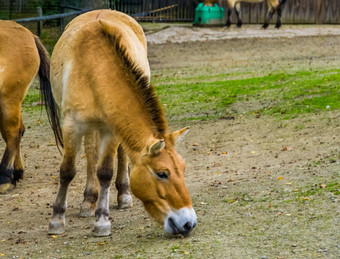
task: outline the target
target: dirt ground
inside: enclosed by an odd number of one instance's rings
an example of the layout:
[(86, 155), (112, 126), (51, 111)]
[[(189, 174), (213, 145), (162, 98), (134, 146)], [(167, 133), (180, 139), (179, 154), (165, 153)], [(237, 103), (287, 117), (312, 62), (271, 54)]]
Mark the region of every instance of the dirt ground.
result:
[[(187, 162), (186, 182), (198, 217), (198, 226), (188, 238), (170, 237), (147, 214), (138, 200), (134, 199), (134, 207), (126, 210), (116, 210), (116, 189), (112, 186), (110, 204), (111, 208), (112, 236), (105, 238), (92, 237), (93, 218), (80, 218), (78, 214), (85, 182), (85, 160), (82, 152), (78, 160), (78, 173), (69, 190), (66, 233), (60, 236), (47, 236), (47, 228), (58, 185), (58, 174), (61, 157), (54, 144), (54, 140), (45, 115), (38, 112), (25, 111), (24, 116), (26, 132), (22, 142), (22, 151), (25, 163), (25, 177), (11, 193), (0, 196), (0, 257), (9, 258), (168, 258), (174, 257), (197, 258), (340, 258), (339, 197), (327, 187), (330, 183), (339, 182), (340, 160), (340, 111), (331, 111), (318, 114), (302, 115), (290, 120), (263, 116), (258, 118), (240, 113), (233, 120), (193, 121), (169, 121), (173, 130), (190, 124), (190, 132), (178, 147), (179, 152)], [(199, 40), (173, 40), (180, 27), (171, 27), (148, 35), (149, 45), (149, 58), (152, 74), (159, 77), (186, 77), (211, 74), (225, 74), (227, 78), (239, 78), (267, 74), (278, 71), (291, 72), (298, 70), (311, 70), (340, 68), (340, 44), (339, 26), (315, 26), (312, 34), (309, 26), (289, 26), (290, 30), (298, 33), (288, 36), (284, 34), (285, 30), (260, 30), (259, 26), (245, 26), (230, 38), (219, 38), (220, 33), (229, 34), (224, 28), (212, 29), (183, 27), (190, 35), (180, 37), (189, 39), (194, 31), (200, 31)], [(271, 37), (247, 37), (249, 29), (264, 34), (269, 33)], [(0, 139), (0, 154), (4, 152), (4, 141)], [(171, 35), (165, 39), (164, 34)]]

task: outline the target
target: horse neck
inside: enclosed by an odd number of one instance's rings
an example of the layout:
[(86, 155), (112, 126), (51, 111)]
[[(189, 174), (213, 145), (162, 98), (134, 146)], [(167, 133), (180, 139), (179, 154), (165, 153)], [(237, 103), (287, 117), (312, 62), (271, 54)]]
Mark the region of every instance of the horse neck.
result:
[(132, 161), (141, 156), (145, 149), (153, 140), (163, 138), (165, 134), (160, 134), (157, 129), (157, 126), (152, 119), (150, 113), (145, 108), (140, 96), (135, 92), (130, 80), (126, 80), (125, 85), (123, 85), (110, 96), (116, 96), (119, 94), (119, 100), (126, 100), (114, 104), (111, 102), (106, 102), (108, 107), (102, 107), (107, 111), (111, 111), (111, 114), (107, 114), (109, 119), (109, 124), (114, 131), (128, 156)]
[(136, 161), (141, 156), (145, 149), (152, 141), (155, 137), (151, 127), (146, 122), (142, 117), (137, 117), (132, 113), (125, 113), (123, 117), (116, 119), (114, 123), (115, 132), (119, 140), (128, 156), (132, 161)]

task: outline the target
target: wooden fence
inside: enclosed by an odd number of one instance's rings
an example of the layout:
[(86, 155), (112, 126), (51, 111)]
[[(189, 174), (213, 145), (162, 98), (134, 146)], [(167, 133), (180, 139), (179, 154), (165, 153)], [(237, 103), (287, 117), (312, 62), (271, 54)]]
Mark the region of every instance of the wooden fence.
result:
[[(138, 20), (143, 21), (193, 21), (196, 5), (203, 0), (107, 0), (109, 8), (122, 11), (133, 16)], [(282, 18), (282, 22), (288, 24), (340, 24), (340, 0), (287, 0), (283, 7)], [(241, 6), (242, 10), (243, 22), (252, 24), (263, 23), (267, 13), (267, 9), (265, 1), (262, 3), (253, 4), (247, 3), (242, 3)], [(226, 11), (228, 9), (227, 4), (227, 0), (219, 0), (219, 6), (223, 6)], [(234, 13), (231, 21), (236, 22), (236, 16)], [(271, 22), (275, 22), (275, 18)]]
[[(61, 9), (65, 12), (70, 11), (74, 11), (74, 4), (77, 10), (104, 8), (109, 8), (118, 10), (126, 13), (134, 17), (139, 21), (170, 22), (176, 22), (180, 21), (187, 22), (192, 22), (194, 19), (196, 5), (204, 0), (99, 0), (85, 0), (73, 1), (61, 0), (65, 6)], [(287, 0), (283, 7), (282, 16), (282, 24), (340, 24), (340, 0)], [(243, 23), (258, 24), (263, 23), (267, 12), (267, 8), (265, 3), (255, 3), (257, 4), (242, 3), (241, 8)], [(219, 0), (219, 5), (224, 7), (226, 11), (228, 9), (226, 0)], [(233, 12), (232, 23), (236, 22), (235, 14)], [(69, 10), (66, 3), (70, 3), (73, 10)], [(0, 9), (7, 6), (0, 4)], [(273, 23), (276, 20), (274, 16)], [(30, 0), (25, 1), (30, 3)]]
[(136, 19), (140, 21), (157, 21), (161, 22), (172, 21), (177, 21), (190, 22), (194, 20), (195, 8), (197, 7), (198, 1), (182, 0), (124, 0), (126, 1), (118, 0), (111, 0), (109, 6), (112, 9), (118, 10), (128, 14), (132, 16)]

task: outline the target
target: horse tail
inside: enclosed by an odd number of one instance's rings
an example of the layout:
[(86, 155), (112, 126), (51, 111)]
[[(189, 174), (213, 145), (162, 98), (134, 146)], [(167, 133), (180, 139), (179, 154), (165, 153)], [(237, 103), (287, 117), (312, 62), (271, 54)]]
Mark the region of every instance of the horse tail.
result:
[(48, 119), (51, 126), (54, 134), (57, 147), (60, 152), (59, 146), (63, 147), (62, 134), (62, 129), (60, 123), (60, 112), (59, 108), (54, 99), (52, 92), (50, 80), (50, 62), (49, 55), (47, 51), (41, 42), (38, 37), (34, 37), (36, 46), (40, 57), (40, 66), (38, 71), (40, 82), (40, 95), (44, 103), (47, 114)]

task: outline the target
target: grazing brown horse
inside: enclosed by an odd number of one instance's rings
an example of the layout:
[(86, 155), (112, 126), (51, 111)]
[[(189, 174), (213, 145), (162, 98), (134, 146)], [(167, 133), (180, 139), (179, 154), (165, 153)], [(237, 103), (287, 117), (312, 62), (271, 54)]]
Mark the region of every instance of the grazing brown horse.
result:
[[(21, 110), (21, 105), (29, 87), (38, 72), (40, 81), (40, 90), (43, 100), (50, 100), (46, 106), (47, 112), (55, 117), (56, 109), (53, 99), (49, 78), (49, 56), (46, 50), (41, 43), (38, 37), (34, 36), (29, 30), (18, 24), (12, 21), (4, 21), (0, 20), (0, 128), (1, 134), (6, 143), (6, 148), (0, 164), (0, 193), (4, 193), (9, 191), (15, 187), (17, 182), (22, 178), (24, 169), (20, 151), (20, 141), (25, 129), (22, 119)], [(57, 121), (51, 120), (52, 125), (57, 123)], [(55, 132), (57, 137), (59, 132)]]
[[(111, 234), (111, 224), (109, 218), (109, 194), (111, 181), (113, 174), (113, 162), (118, 147), (119, 163), (126, 170), (126, 158), (123, 149), (129, 158), (132, 166), (130, 177), (131, 192), (143, 202), (146, 209), (159, 223), (163, 224), (166, 233), (188, 235), (196, 225), (197, 219), (184, 180), (185, 163), (175, 150), (174, 143), (189, 130), (186, 128), (170, 133), (162, 108), (152, 86), (150, 86), (150, 70), (147, 58), (147, 43), (142, 29), (134, 19), (120, 12), (108, 10), (96, 10), (79, 16), (70, 23), (54, 48), (51, 60), (51, 82), (54, 95), (63, 115), (63, 124), (62, 128), (64, 149), (64, 154), (60, 169), (60, 181), (59, 190), (53, 206), (53, 213), (49, 226), (49, 234), (59, 234), (65, 232), (65, 213), (67, 205), (66, 201), (68, 186), (76, 174), (75, 161), (82, 137), (85, 136), (88, 164), (94, 164), (98, 161), (97, 172), (97, 177), (100, 187), (99, 198), (95, 213), (94, 236), (106, 236)], [(90, 209), (95, 199), (95, 184), (91, 180), (84, 195), (88, 197), (86, 207)], [(116, 188), (128, 189), (129, 182), (117, 181), (122, 185)], [(94, 179), (93, 170), (88, 170), (88, 179)], [(99, 136), (99, 149), (96, 148), (97, 132)]]
[(241, 2), (256, 3), (258, 3), (266, 1), (268, 9), (267, 14), (267, 16), (264, 23), (262, 27), (265, 29), (268, 27), (274, 13), (277, 12), (277, 21), (275, 27), (275, 28), (279, 28), (281, 27), (281, 23), (282, 5), (287, 1), (285, 0), (233, 0), (227, 0), (228, 4), (227, 20), (226, 25), (228, 28), (231, 24), (231, 18), (232, 10), (235, 9), (238, 21), (237, 22), (237, 27), (241, 27), (242, 25), (242, 20), (240, 10), (240, 6)]

